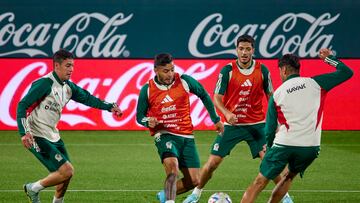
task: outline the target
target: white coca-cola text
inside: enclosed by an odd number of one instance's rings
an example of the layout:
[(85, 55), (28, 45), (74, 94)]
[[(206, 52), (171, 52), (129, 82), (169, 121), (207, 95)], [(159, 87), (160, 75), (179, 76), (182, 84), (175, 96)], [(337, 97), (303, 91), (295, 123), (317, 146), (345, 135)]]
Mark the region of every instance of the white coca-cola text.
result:
[[(220, 13), (215, 13), (206, 17), (196, 26), (191, 35), (188, 44), (188, 49), (191, 54), (196, 57), (212, 57), (227, 54), (237, 55), (235, 48), (236, 41), (239, 36), (246, 34), (253, 36), (258, 43), (258, 50), (261, 56), (257, 57), (273, 57), (278, 54), (295, 53), (301, 57), (316, 57), (320, 48), (332, 48), (331, 42), (334, 36), (332, 33), (327, 33), (325, 28), (333, 23), (339, 18), (340, 13), (333, 16), (329, 13), (325, 13), (315, 17), (306, 13), (286, 13), (280, 16), (269, 24), (259, 24), (253, 23), (242, 26), (237, 24), (233, 24), (226, 28), (222, 25), (223, 15)], [(301, 23), (305, 23), (308, 25), (307, 30), (302, 28), (296, 27)], [(214, 50), (214, 47), (220, 47), (218, 51), (209, 52), (208, 50)], [(259, 34), (263, 31), (262, 35)]]
[[(50, 43), (52, 48), (53, 53), (62, 48), (64, 48), (72, 52), (78, 57), (83, 57), (87, 55), (94, 57), (120, 57), (126, 49), (125, 41), (128, 34), (119, 34), (118, 28), (130, 21), (133, 14), (126, 15), (122, 13), (118, 13), (110, 18), (103, 14), (95, 12), (93, 13), (79, 13), (75, 15), (62, 24), (58, 23), (41, 23), (37, 25), (26, 23), (18, 27), (15, 22), (15, 14), (11, 12), (7, 12), (0, 15), (0, 47), (10, 44), (18, 48), (14, 50), (4, 52), (0, 52), (0, 57), (9, 56), (16, 54), (24, 54), (31, 57), (36, 56), (49, 56), (49, 53), (44, 52), (43, 47)], [(104, 26), (99, 30), (99, 26), (91, 26), (96, 23), (100, 23)], [(92, 34), (88, 34), (91, 28)], [(127, 49), (127, 55), (129, 53)]]

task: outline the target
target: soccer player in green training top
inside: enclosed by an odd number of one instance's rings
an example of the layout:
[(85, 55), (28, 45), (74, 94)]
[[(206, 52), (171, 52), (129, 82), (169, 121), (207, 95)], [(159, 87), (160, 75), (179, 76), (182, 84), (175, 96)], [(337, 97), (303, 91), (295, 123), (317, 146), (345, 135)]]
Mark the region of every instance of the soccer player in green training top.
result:
[[(224, 116), (226, 121), (223, 135), (217, 137), (212, 146), (211, 153), (208, 160), (202, 168), (200, 174), (200, 182), (190, 195), (184, 201), (184, 203), (195, 203), (199, 201), (203, 189), (212, 176), (213, 173), (235, 146), (242, 141), (246, 141), (249, 146), (253, 159), (258, 157), (263, 158), (265, 151), (264, 151), (266, 142), (264, 129), (265, 125), (265, 115), (262, 103), (264, 95), (267, 99), (272, 95), (273, 91), (271, 80), (270, 73), (265, 65), (253, 59), (255, 40), (250, 36), (245, 34), (238, 37), (236, 45), (236, 50), (238, 58), (227, 65), (220, 72), (214, 95), (214, 103), (218, 110), (220, 110)], [(293, 203), (288, 193), (284, 199), (283, 203)], [(280, 176), (273, 181), (275, 182), (280, 181)]]
[[(171, 54), (159, 54), (155, 57), (154, 68), (156, 76), (143, 86), (140, 92), (137, 107), (137, 122), (144, 126), (149, 128), (151, 134), (155, 139), (155, 144), (164, 167), (166, 175), (164, 190), (158, 193), (157, 197), (161, 202), (174, 203), (177, 194), (183, 193), (193, 188), (198, 184), (200, 163), (198, 153), (195, 144), (193, 132), (193, 127), (190, 115), (190, 107), (189, 92), (197, 95), (202, 101), (209, 113), (211, 119), (219, 133), (222, 133), (224, 127), (215, 111), (214, 106), (208, 94), (201, 84), (189, 75), (180, 75), (174, 72), (174, 66)], [(177, 178), (179, 169), (183, 174), (183, 178), (177, 181)]]
[(70, 99), (95, 108), (111, 111), (117, 116), (121, 116), (122, 112), (115, 103), (107, 103), (93, 96), (87, 91), (81, 88), (69, 80), (74, 69), (74, 59), (73, 54), (65, 50), (61, 49), (54, 54), (53, 59), (53, 71), (32, 83), (30, 90), (18, 104), (17, 113), (17, 121), (19, 131), (23, 145), (32, 152), (39, 161), (49, 170), (50, 174), (46, 177), (35, 182), (24, 185), (24, 189), (31, 203), (40, 203), (39, 192), (45, 188), (55, 186), (56, 188), (53, 203), (62, 203), (64, 200), (64, 196), (69, 183), (74, 171), (64, 144), (56, 127), (60, 119), (62, 110)]
[(269, 100), (266, 122), (267, 151), (263, 160), (260, 166), (260, 172), (253, 183), (249, 186), (242, 198), (242, 203), (250, 203), (254, 202), (259, 193), (263, 190), (270, 180), (278, 176), (288, 164), (288, 172), (275, 187), (269, 200), (272, 203), (279, 202), (289, 189), (294, 178), (299, 172), (301, 177), (308, 166), (317, 158), (320, 148), (321, 132), (323, 109), (326, 94), (333, 88), (350, 78), (353, 74), (352, 70), (343, 63), (334, 57), (331, 50), (325, 48), (319, 50), (319, 57), (330, 65), (336, 68), (335, 72), (320, 75), (313, 77), (303, 77), (299, 76), (300, 68), (299, 58), (295, 55), (291, 54), (286, 54), (280, 59), (278, 63), (280, 74), (283, 84), (275, 91), (273, 96)]

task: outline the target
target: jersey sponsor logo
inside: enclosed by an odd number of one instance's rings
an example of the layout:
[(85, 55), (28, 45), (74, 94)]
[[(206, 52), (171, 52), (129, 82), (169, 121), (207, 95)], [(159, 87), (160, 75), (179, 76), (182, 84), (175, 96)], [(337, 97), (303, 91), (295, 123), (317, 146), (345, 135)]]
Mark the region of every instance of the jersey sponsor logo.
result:
[(177, 113), (174, 113), (170, 114), (166, 114), (161, 117), (165, 120), (166, 119), (175, 118), (177, 115)]
[(248, 79), (240, 86), (243, 87), (251, 87), (252, 85), (251, 81)]
[(163, 113), (171, 111), (175, 111), (177, 109), (176, 106), (177, 105), (172, 105), (168, 107), (163, 107), (161, 110), (162, 114)]
[(247, 112), (248, 108), (244, 107), (246, 108), (236, 108), (235, 112)]
[(168, 103), (169, 102), (173, 102), (173, 99), (168, 95), (167, 94), (163, 100), (162, 100), (161, 104)]
[(239, 95), (241, 95), (246, 96), (250, 94), (250, 90), (245, 91), (241, 90), (239, 93)]
[(46, 109), (44, 110), (49, 110), (54, 112), (58, 112), (60, 108), (60, 104), (59, 104), (55, 102), (47, 101), (47, 103), (46, 103), (44, 108)]
[(244, 102), (248, 100), (250, 98), (246, 97), (240, 97), (238, 101), (240, 102)]
[(296, 86), (297, 87), (293, 87), (286, 90), (288, 94), (289, 94), (295, 91), (306, 88), (305, 83), (304, 84)]
[(167, 124), (164, 124), (164, 127), (167, 128), (172, 128), (179, 129), (178, 125), (176, 124), (171, 123)]

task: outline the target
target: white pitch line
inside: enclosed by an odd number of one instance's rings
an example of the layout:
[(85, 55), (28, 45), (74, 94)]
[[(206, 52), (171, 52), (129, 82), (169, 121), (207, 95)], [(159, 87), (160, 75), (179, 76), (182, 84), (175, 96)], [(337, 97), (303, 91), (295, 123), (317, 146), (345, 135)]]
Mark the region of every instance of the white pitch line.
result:
[[(65, 142), (65, 146), (154, 146), (154, 144), (152, 143), (112, 143), (72, 143), (66, 144)], [(360, 144), (324, 144), (320, 146), (332, 146), (355, 147), (359, 147), (360, 145)], [(22, 144), (21, 143), (17, 144), (13, 143), (0, 143), (0, 146), (22, 146)], [(198, 146), (209, 146), (212, 144), (210, 143), (208, 144), (195, 144)]]
[[(71, 189), (73, 190), (68, 190), (66, 191), (73, 192), (157, 192), (161, 189), (157, 190), (145, 190), (147, 189), (141, 190), (131, 190), (125, 189), (109, 190), (105, 190), (97, 189), (99, 190), (85, 189)], [(303, 193), (360, 193), (360, 190), (290, 190), (290, 192)], [(204, 190), (204, 192), (220, 192), (218, 191), (225, 192), (243, 192), (246, 190), (224, 190), (218, 189), (220, 190)], [(0, 190), (0, 194), (2, 192), (23, 192), (23, 190)], [(41, 192), (54, 192), (54, 190), (44, 190)], [(266, 192), (270, 192), (273, 190), (263, 190)]]

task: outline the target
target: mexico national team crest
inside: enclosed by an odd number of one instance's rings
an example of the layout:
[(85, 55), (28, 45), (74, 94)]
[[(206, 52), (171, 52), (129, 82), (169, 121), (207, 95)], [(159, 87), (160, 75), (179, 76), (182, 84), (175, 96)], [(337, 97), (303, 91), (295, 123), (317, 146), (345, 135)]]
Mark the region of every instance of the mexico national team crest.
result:
[(55, 157), (55, 159), (59, 162), (63, 159), (61, 155), (60, 154), (56, 154)]
[(219, 147), (219, 144), (217, 142), (215, 145), (214, 143), (213, 149), (214, 151), (218, 151)]
[(170, 142), (166, 142), (166, 147), (167, 149), (171, 149), (172, 147), (172, 143)]

